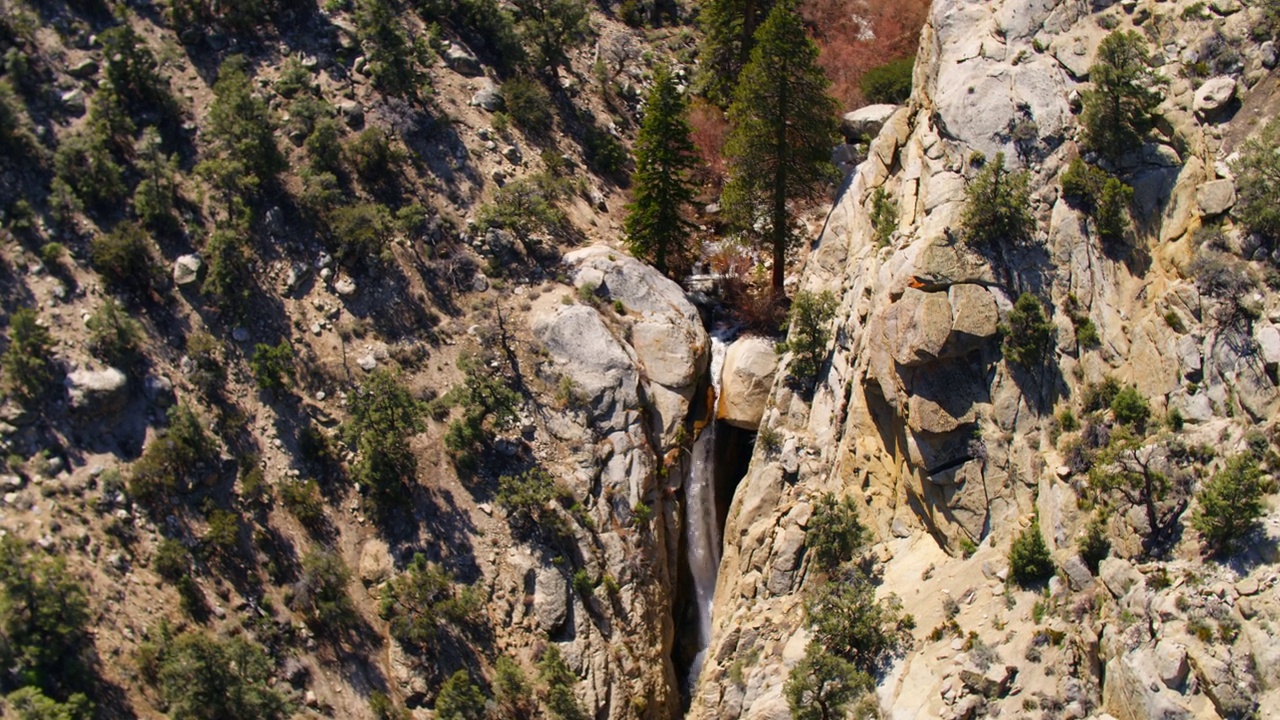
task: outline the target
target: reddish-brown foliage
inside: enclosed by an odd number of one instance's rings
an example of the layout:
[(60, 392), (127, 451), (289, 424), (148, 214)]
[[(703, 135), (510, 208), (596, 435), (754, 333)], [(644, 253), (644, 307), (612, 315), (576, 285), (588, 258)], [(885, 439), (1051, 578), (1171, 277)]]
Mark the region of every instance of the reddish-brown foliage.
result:
[(920, 30), (928, 14), (929, 0), (804, 0), (802, 12), (821, 51), (819, 61), (832, 83), (831, 93), (847, 111), (865, 104), (859, 85), (862, 76), (867, 70), (916, 53)]
[(726, 163), (722, 152), (729, 129), (729, 124), (723, 111), (718, 107), (702, 98), (694, 98), (689, 109), (689, 121), (692, 129), (691, 138), (697, 149), (701, 160), (700, 181), (718, 191), (724, 181), (726, 173)]

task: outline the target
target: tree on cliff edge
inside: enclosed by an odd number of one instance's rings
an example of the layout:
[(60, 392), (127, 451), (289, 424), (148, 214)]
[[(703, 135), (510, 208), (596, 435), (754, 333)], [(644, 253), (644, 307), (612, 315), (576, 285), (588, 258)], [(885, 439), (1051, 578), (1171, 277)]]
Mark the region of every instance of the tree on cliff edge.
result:
[(762, 238), (772, 242), (773, 260), (772, 284), (776, 291), (782, 289), (787, 245), (791, 238), (788, 202), (810, 197), (835, 175), (829, 157), (837, 130), (835, 102), (826, 93), (829, 83), (817, 61), (818, 49), (805, 30), (793, 0), (782, 0), (772, 11), (757, 33), (750, 61), (743, 70), (729, 112), (732, 129), (724, 149), (730, 164), (730, 179), (724, 191), (723, 204), (728, 215), (746, 228), (759, 228)]
[(681, 252), (692, 224), (681, 211), (693, 201), (696, 192), (689, 175), (697, 163), (696, 149), (690, 138), (691, 129), (687, 117), (687, 102), (668, 71), (660, 68), (646, 103), (644, 119), (635, 146), (636, 170), (633, 176), (635, 191), (624, 226), (630, 248), (633, 254), (651, 261), (660, 272), (667, 274), (671, 258)]

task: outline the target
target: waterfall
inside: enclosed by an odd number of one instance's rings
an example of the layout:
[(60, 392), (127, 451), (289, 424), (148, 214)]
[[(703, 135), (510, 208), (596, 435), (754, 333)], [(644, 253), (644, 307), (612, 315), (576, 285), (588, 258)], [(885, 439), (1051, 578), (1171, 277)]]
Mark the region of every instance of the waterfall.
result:
[(722, 330), (711, 334), (711, 352), (710, 375), (712, 391), (711, 396), (710, 418), (694, 442), (688, 476), (685, 481), (685, 535), (689, 565), (694, 584), (698, 624), (698, 652), (690, 668), (688, 680), (691, 692), (697, 681), (711, 637), (712, 606), (721, 552), (715, 493), (715, 415), (720, 387), (720, 375), (725, 355), (727, 332)]

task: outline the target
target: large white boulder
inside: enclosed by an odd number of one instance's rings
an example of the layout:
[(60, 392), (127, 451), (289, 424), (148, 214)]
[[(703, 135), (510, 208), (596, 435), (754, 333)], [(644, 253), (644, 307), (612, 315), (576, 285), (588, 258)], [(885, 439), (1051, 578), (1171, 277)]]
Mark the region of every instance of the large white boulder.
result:
[(733, 342), (726, 350), (722, 374), (717, 416), (734, 426), (749, 430), (758, 430), (777, 368), (777, 356), (772, 341), (759, 337), (744, 337)]

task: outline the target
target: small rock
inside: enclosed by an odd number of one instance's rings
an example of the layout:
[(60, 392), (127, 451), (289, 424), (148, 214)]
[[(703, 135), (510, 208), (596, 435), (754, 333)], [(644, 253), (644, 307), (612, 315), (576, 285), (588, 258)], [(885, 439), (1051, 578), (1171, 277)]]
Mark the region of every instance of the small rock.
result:
[(506, 105), (500, 89), (494, 82), (486, 78), (479, 83), (479, 87), (472, 97), (470, 104), (490, 112), (496, 112), (502, 110)]
[(360, 103), (353, 101), (346, 101), (338, 104), (338, 108), (339, 112), (348, 126), (353, 128), (357, 128), (364, 124), (364, 109)]
[(319, 322), (313, 322), (309, 328), (313, 335), (318, 336), (322, 335), (323, 327)]
[(373, 354), (369, 353), (357, 359), (357, 365), (363, 370), (367, 372), (373, 371), (377, 366), (377, 361)]
[(143, 386), (144, 396), (152, 404), (165, 409), (174, 403), (174, 395), (172, 382), (165, 376), (149, 375), (144, 379)]
[(349, 296), (354, 294), (357, 290), (357, 286), (354, 280), (346, 276), (341, 276), (334, 284), (334, 291), (341, 296)]
[(83, 90), (78, 87), (61, 95), (61, 101), (65, 109), (68, 113), (78, 117), (84, 114), (86, 108), (85, 103), (85, 96)]
[(865, 142), (876, 137), (885, 124), (898, 109), (898, 105), (886, 104), (873, 104), (848, 113), (844, 115), (841, 124), (841, 132), (849, 143)]
[(1280, 60), (1280, 52), (1277, 51), (1277, 44), (1273, 41), (1265, 41), (1259, 48), (1261, 64), (1268, 70), (1274, 69)]
[(511, 145), (503, 150), (503, 155), (507, 160), (513, 164), (519, 164), (522, 160), (522, 154), (518, 146), (515, 145)]
[(483, 75), (483, 70), (477, 57), (461, 43), (453, 42), (445, 52), (443, 58), (449, 68), (462, 75), (470, 77)]
[(173, 278), (176, 285), (185, 286), (195, 282), (197, 279), (202, 266), (202, 261), (199, 255), (195, 254), (181, 255), (175, 262), (173, 270)]
[(98, 73), (99, 67), (98, 63), (92, 59), (85, 59), (68, 68), (68, 74), (75, 78), (82, 79), (90, 77)]
[(304, 698), (304, 702), (306, 706), (314, 709), (319, 707), (319, 703), (318, 698), (313, 690), (308, 689), (305, 693)]
[(247, 342), (250, 338), (249, 331), (243, 327), (237, 327), (233, 329), (232, 334), (234, 341), (241, 343)]
[(1251, 577), (1247, 577), (1237, 582), (1235, 586), (1236, 592), (1241, 596), (1252, 596), (1258, 594), (1260, 590), (1260, 585), (1258, 579)]

